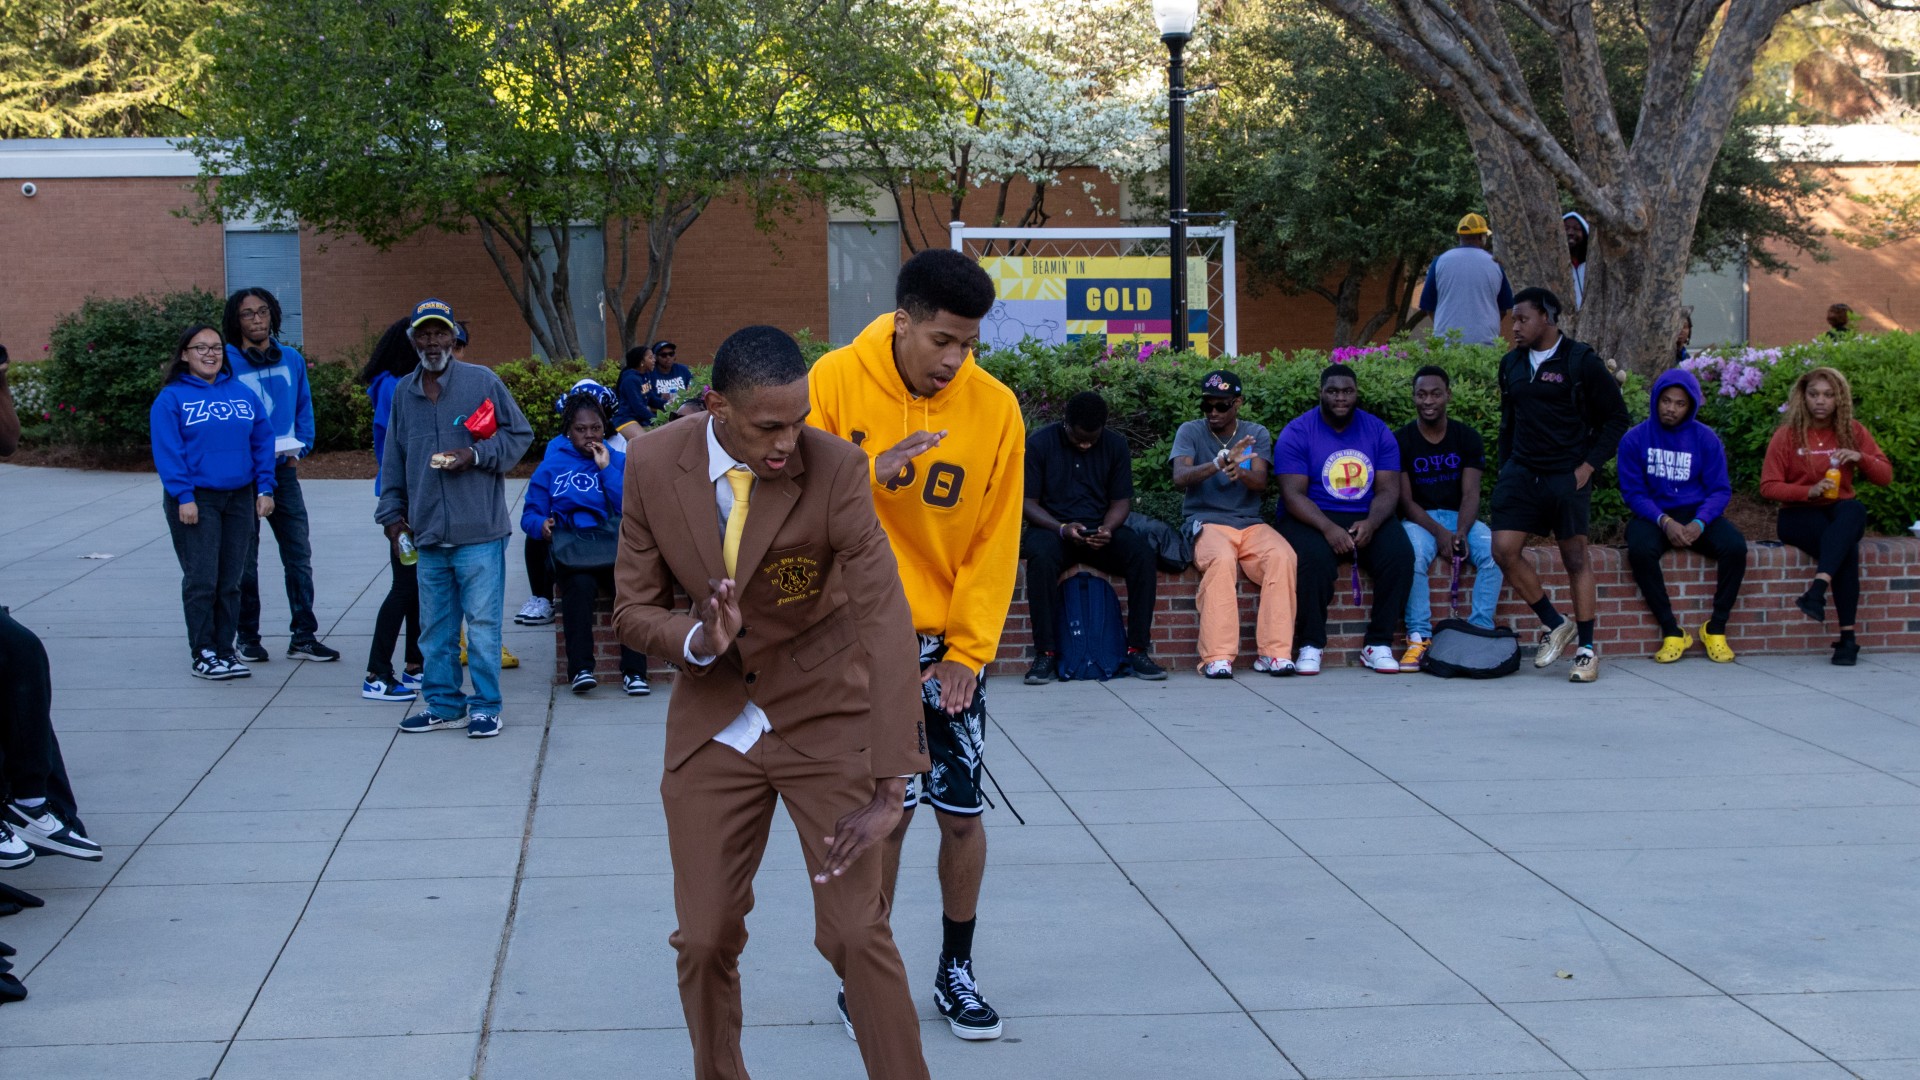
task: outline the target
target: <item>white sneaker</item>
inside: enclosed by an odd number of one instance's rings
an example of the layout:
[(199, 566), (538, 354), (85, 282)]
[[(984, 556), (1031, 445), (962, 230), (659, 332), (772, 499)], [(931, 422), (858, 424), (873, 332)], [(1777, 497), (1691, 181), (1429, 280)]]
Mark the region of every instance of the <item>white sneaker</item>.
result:
[(1399, 673), (1401, 669), (1390, 645), (1372, 645), (1362, 648), (1360, 655), (1363, 665), (1378, 673), (1388, 674)]
[(1298, 675), (1305, 676), (1316, 675), (1320, 673), (1322, 664), (1322, 650), (1316, 647), (1302, 646), (1298, 651), (1295, 669)]
[(553, 622), (554, 612), (552, 603), (548, 598), (531, 595), (516, 615), (514, 621), (522, 625), (543, 625)]
[(1216, 660), (1205, 663), (1202, 669), (1203, 676), (1210, 679), (1229, 679), (1233, 678), (1232, 662), (1225, 660)]
[(12, 831), (4, 821), (0, 819), (0, 869), (11, 869), (27, 865), (34, 861), (36, 855), (34, 849)]

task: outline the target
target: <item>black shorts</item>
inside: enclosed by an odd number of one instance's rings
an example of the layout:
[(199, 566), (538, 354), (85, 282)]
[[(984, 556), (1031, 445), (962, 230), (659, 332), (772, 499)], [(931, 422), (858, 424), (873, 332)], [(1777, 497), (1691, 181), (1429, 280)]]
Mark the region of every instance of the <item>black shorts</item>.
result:
[(1588, 536), (1592, 483), (1577, 489), (1575, 473), (1539, 474), (1511, 462), (1502, 468), (1493, 494), (1490, 527), (1494, 532), (1515, 531), (1563, 540)]
[[(909, 781), (904, 804), (908, 810), (921, 803), (931, 804), (936, 811), (959, 816), (978, 816), (986, 810), (981, 788), (985, 714), (984, 676), (978, 681), (971, 701), (959, 715), (949, 715), (939, 707), (941, 688), (937, 678), (922, 682), (923, 713), (931, 769)], [(944, 655), (944, 646), (922, 651), (922, 670)]]

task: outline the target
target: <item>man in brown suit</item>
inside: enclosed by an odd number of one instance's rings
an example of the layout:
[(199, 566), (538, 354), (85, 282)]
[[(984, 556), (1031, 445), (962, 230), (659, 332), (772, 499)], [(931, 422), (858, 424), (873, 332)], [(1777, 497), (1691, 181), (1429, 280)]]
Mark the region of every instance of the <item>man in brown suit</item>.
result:
[[(662, 792), (674, 871), (679, 985), (699, 1080), (745, 1080), (738, 967), (755, 874), (766, 845), (776, 798), (785, 803), (799, 833), (814, 888), (817, 946), (845, 982), (860, 1049), (872, 1080), (919, 1080), (928, 1076), (906, 974), (891, 934), (879, 857), (861, 857), (899, 822), (907, 777), (928, 768), (913, 625), (890, 546), (873, 510), (867, 457), (853, 445), (805, 424), (809, 409), (805, 362), (794, 340), (773, 327), (737, 331), (716, 352), (708, 414), (688, 417), (629, 444), (614, 623), (628, 647), (684, 661), (670, 701)], [(675, 586), (692, 598), (693, 612), (674, 611)]]

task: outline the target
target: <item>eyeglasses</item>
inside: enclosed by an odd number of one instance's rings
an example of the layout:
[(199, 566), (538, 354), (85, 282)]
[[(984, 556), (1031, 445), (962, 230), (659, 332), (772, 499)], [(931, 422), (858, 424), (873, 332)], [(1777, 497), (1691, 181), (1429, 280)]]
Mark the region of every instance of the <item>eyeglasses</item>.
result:
[(262, 307), (262, 308), (241, 309), (237, 313), (241, 320), (250, 321), (260, 319), (268, 319), (270, 315), (270, 309)]
[(1201, 408), (1204, 413), (1225, 413), (1231, 410), (1237, 403), (1237, 399), (1206, 398), (1201, 401)]
[(189, 344), (183, 351), (203, 357), (212, 356), (223, 352), (225, 346), (221, 344)]

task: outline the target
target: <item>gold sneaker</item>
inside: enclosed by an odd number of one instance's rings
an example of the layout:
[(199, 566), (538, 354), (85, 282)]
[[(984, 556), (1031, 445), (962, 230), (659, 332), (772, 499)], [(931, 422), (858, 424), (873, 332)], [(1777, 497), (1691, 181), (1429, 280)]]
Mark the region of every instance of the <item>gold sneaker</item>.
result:
[(1663, 638), (1661, 646), (1652, 657), (1656, 663), (1666, 664), (1678, 661), (1693, 644), (1693, 639), (1691, 634), (1683, 630), (1679, 636), (1668, 636)]
[(1725, 634), (1710, 634), (1706, 628), (1707, 624), (1703, 623), (1700, 633), (1700, 638), (1709, 659), (1717, 663), (1729, 663), (1735, 660), (1735, 653), (1728, 644)]
[(1430, 646), (1430, 640), (1410, 640), (1406, 650), (1398, 662), (1403, 670), (1415, 670), (1419, 668), (1421, 659)]
[(1575, 619), (1565, 618), (1563, 622), (1547, 633), (1534, 658), (1534, 667), (1539, 668), (1546, 668), (1554, 663), (1568, 644), (1574, 641), (1577, 631)]
[(1597, 655), (1591, 649), (1583, 648), (1575, 652), (1569, 681), (1577, 683), (1590, 683), (1597, 680), (1598, 672)]

